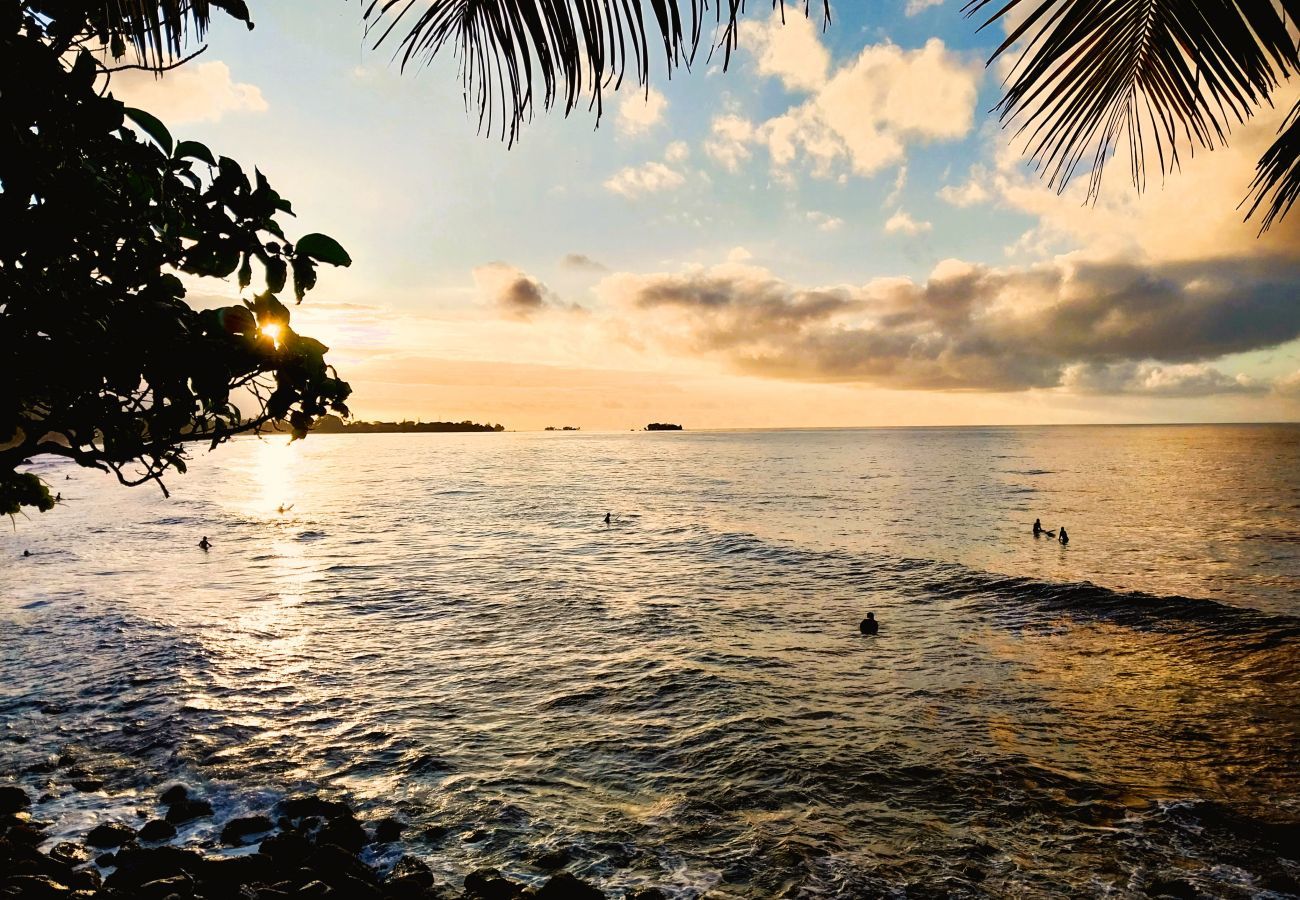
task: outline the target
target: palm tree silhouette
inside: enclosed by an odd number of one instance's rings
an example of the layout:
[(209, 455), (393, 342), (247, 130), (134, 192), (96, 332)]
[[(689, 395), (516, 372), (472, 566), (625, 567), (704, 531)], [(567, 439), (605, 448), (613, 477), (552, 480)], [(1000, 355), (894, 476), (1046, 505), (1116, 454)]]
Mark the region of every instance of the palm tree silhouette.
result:
[[(1088, 172), (1088, 199), (1096, 199), (1107, 162), (1122, 148), (1127, 148), (1132, 182), (1142, 191), (1152, 153), (1162, 176), (1178, 169), (1185, 154), (1226, 145), (1232, 126), (1250, 118), (1300, 66), (1295, 30), (1300, 0), (995, 0), (968, 0), (967, 15), (989, 14), (982, 27), (1006, 20), (1009, 34), (988, 61), (1013, 53), (1017, 58), (997, 112), (1003, 124), (1014, 128), (1040, 172), (1056, 190), (1064, 190), (1075, 175)], [(650, 82), (652, 59), (660, 56), (667, 75), (694, 63), (711, 25), (706, 59), (720, 51), (725, 68), (735, 47), (746, 0), (371, 0), (362, 15), (374, 47), (396, 42), (395, 55), (402, 67), (424, 64), (448, 49), (457, 57), (468, 103), (477, 110), (479, 127), (512, 143), (536, 108), (563, 107), (565, 115), (584, 104), (600, 116), (604, 91), (618, 88), (628, 76), (644, 87)], [(80, 0), (30, 0), (23, 6), (55, 15), (77, 6), (121, 56), (128, 41), (145, 67), (162, 68), (179, 58), (188, 41), (202, 38), (213, 8), (249, 22), (245, 0)], [(1245, 201), (1247, 219), (1262, 210), (1261, 232), (1285, 216), (1300, 195), (1300, 106), (1298, 102), (1260, 162)], [(830, 22), (830, 0), (819, 0), (826, 24)], [(773, 8), (785, 13), (783, 0), (772, 0)], [(812, 0), (803, 0), (803, 14), (810, 14)]]

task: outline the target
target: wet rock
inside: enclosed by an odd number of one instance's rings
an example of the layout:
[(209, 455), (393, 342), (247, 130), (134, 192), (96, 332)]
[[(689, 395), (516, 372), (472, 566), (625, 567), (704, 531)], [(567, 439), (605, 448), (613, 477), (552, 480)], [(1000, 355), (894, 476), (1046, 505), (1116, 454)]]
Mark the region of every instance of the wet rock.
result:
[(667, 896), (663, 891), (658, 888), (639, 888), (631, 890), (627, 894), (625, 900), (667, 900)]
[(51, 900), (71, 897), (73, 891), (70, 887), (44, 875), (19, 875), (10, 877), (5, 881), (6, 892), (8, 896), (30, 900)]
[(534, 863), (538, 868), (544, 871), (552, 872), (561, 869), (571, 861), (572, 854), (569, 848), (557, 848), (546, 852), (535, 858)]
[(147, 882), (135, 890), (134, 895), (142, 900), (164, 900), (169, 897), (187, 897), (193, 895), (195, 888), (194, 879), (183, 873)]
[(9, 786), (0, 787), (0, 814), (12, 814), (28, 808), (31, 804), (30, 797), (23, 789)]
[(299, 866), (308, 857), (312, 850), (310, 842), (302, 835), (291, 832), (286, 832), (264, 839), (259, 846), (259, 852), (271, 858), (277, 866), (286, 868)]
[(492, 832), (485, 829), (475, 829), (462, 835), (462, 841), (466, 843), (478, 843), (486, 840), (491, 837)]
[(72, 787), (78, 792), (87, 793), (95, 792), (103, 789), (104, 785), (104, 780), (93, 778), (84, 778), (75, 780), (71, 782)]
[(368, 837), (360, 822), (352, 818), (340, 817), (326, 822), (318, 832), (316, 838), (319, 844), (332, 844), (353, 852), (359, 852), (368, 842)]
[(48, 855), (53, 859), (68, 866), (76, 866), (88, 861), (90, 854), (84, 847), (70, 842), (60, 842), (51, 849)]
[(421, 831), (421, 838), (426, 842), (433, 845), (441, 844), (449, 833), (449, 829), (443, 826), (431, 826)]
[(156, 842), (169, 840), (176, 836), (176, 829), (171, 823), (157, 818), (146, 823), (140, 830), (137, 835), (139, 839), (150, 842)]
[(277, 807), (282, 814), (291, 819), (299, 819), (312, 816), (318, 816), (325, 819), (352, 816), (352, 811), (345, 803), (325, 800), (315, 795), (288, 798), (280, 802)]
[(427, 889), (433, 885), (433, 875), (429, 866), (417, 857), (406, 855), (400, 858), (390, 874), (388, 882), (390, 885), (400, 882), (416, 886), (421, 889)]
[(118, 847), (134, 839), (136, 832), (129, 827), (118, 823), (107, 823), (96, 826), (87, 836), (86, 843), (91, 846), (98, 848), (109, 848)]
[(538, 900), (606, 900), (606, 895), (600, 890), (571, 874), (566, 872), (561, 872), (551, 877), (537, 892)]
[(498, 870), (491, 868), (481, 868), (467, 875), (464, 882), (464, 895), (467, 900), (513, 900), (521, 894), (523, 890), (521, 886), (504, 878)]
[(115, 861), (116, 869), (105, 881), (105, 888), (128, 893), (146, 883), (182, 874), (186, 874), (197, 879), (204, 869), (204, 860), (197, 852), (164, 846), (153, 848), (125, 848), (117, 852)]
[(207, 800), (182, 800), (170, 805), (166, 817), (166, 821), (175, 825), (191, 821), (199, 818), (213, 815), (213, 808)]
[(1201, 896), (1198, 890), (1185, 880), (1174, 878), (1169, 879), (1157, 878), (1148, 885), (1146, 892), (1149, 896), (1178, 898), (1178, 900), (1197, 900)]
[(327, 897), (333, 894), (332, 889), (323, 882), (317, 880), (313, 880), (300, 888), (297, 892), (297, 897), (307, 900), (312, 900), (312, 898), (320, 898)]
[(385, 817), (378, 822), (375, 827), (375, 843), (389, 843), (399, 840), (402, 832), (405, 827), (404, 823), (390, 817)]
[(43, 842), (45, 838), (42, 827), (36, 823), (22, 822), (16, 825), (11, 826), (5, 834), (5, 838), (12, 843), (34, 846)]
[(373, 870), (360, 861), (355, 854), (339, 846), (331, 844), (324, 844), (314, 847), (305, 864), (314, 876), (336, 887), (340, 882), (349, 879), (370, 883), (377, 883), (377, 878)]
[(264, 816), (256, 816), (232, 819), (224, 827), (221, 834), (221, 842), (233, 845), (240, 845), (245, 838), (270, 831), (274, 826), (270, 819)]
[(201, 874), (205, 893), (214, 893), (228, 895), (237, 894), (242, 886), (260, 882), (264, 883), (273, 879), (274, 866), (270, 858), (258, 852), (244, 856), (226, 857), (212, 857), (204, 859)]
[(185, 801), (189, 799), (189, 793), (187, 788), (182, 785), (174, 785), (163, 792), (160, 798), (160, 803), (164, 805), (168, 806)]
[(95, 857), (94, 863), (101, 868), (107, 868), (116, 865), (116, 854), (112, 852), (107, 852)]

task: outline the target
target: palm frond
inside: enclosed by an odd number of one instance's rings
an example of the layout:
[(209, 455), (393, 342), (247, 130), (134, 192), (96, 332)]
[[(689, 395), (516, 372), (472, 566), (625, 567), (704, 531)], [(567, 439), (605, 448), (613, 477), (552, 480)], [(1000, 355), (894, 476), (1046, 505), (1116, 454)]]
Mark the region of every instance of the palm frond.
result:
[(1247, 200), (1253, 199), (1247, 215), (1249, 219), (1268, 197), (1272, 196), (1261, 223), (1261, 234), (1269, 229), (1275, 221), (1285, 217), (1300, 195), (1300, 102), (1298, 100), (1279, 131), (1279, 136), (1260, 160)]
[[(1107, 160), (1121, 147), (1128, 147), (1131, 178), (1139, 191), (1145, 186), (1148, 155), (1154, 150), (1162, 175), (1178, 169), (1182, 153), (1224, 145), (1232, 125), (1245, 121), (1300, 64), (1295, 39), (1287, 31), (1300, 15), (1300, 0), (998, 0), (1005, 3), (980, 27), (985, 27), (1014, 11), (1025, 14), (988, 61), (1025, 42), (997, 111), (1004, 126), (1014, 125), (1036, 167), (1058, 191), (1063, 191), (1082, 166), (1090, 172), (1088, 197), (1096, 199)], [(976, 14), (988, 8), (994, 0), (969, 0), (967, 14)]]
[[(395, 54), (403, 69), (412, 64), (426, 64), (447, 48), (458, 60), (467, 105), (477, 108), (480, 131), (500, 131), (501, 138), (512, 144), (539, 99), (545, 110), (562, 103), (566, 116), (585, 100), (599, 118), (605, 89), (618, 87), (629, 73), (640, 86), (649, 84), (652, 59), (661, 51), (667, 72), (692, 65), (710, 18), (719, 31), (709, 50), (721, 49), (725, 68), (738, 39), (737, 24), (747, 0), (371, 0), (364, 16), (378, 46), (393, 38), (399, 42)], [(821, 0), (826, 21), (830, 18), (829, 0)], [(772, 0), (772, 7), (784, 13), (783, 0)], [(805, 16), (812, 0), (803, 0)]]
[(245, 0), (29, 0), (24, 6), (52, 23), (51, 32), (71, 41), (91, 35), (109, 49), (115, 58), (122, 58), (130, 46), (140, 67), (161, 70), (182, 58), (188, 46), (203, 39), (210, 24), (212, 9), (222, 10), (253, 28)]

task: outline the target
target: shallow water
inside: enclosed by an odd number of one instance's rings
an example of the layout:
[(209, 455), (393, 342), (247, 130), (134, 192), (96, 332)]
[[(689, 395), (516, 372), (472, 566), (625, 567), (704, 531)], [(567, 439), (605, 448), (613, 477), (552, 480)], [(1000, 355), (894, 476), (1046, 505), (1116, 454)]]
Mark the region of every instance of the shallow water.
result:
[[(450, 830), (439, 846), (414, 845), (451, 879), (488, 863), (526, 880), (542, 877), (529, 860), (556, 846), (573, 850), (573, 869), (614, 891), (649, 883), (688, 897), (1138, 894), (1175, 877), (1212, 896), (1276, 896), (1300, 892), (1300, 484), (1300, 426), (1219, 426), (698, 433), (316, 436), (298, 445), (243, 440), (197, 460), (169, 500), (66, 467), (42, 467), (67, 504), (0, 537), (0, 773), (26, 770), (70, 747), (106, 787), (78, 794), (55, 775), (28, 771), (23, 782), (51, 794), (34, 811), (72, 835), (103, 815), (125, 816), (174, 779), (203, 787), (225, 813), (264, 808), (283, 790), (306, 788), (349, 795), (373, 817), (389, 812)], [(1071, 531), (1069, 547), (1028, 534), (1034, 517)], [(879, 637), (860, 637), (855, 624), (869, 608), (883, 621)], [(182, 837), (205, 843), (213, 826), (197, 822)]]

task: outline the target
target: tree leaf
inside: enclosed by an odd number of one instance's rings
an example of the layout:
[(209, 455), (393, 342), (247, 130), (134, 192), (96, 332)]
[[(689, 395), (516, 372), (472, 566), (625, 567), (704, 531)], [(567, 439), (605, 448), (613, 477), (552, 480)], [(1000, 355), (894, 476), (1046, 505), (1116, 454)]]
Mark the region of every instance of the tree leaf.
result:
[(190, 140), (182, 140), (176, 146), (173, 155), (175, 159), (190, 158), (197, 159), (211, 166), (215, 167), (217, 163), (215, 156), (205, 144)]
[(124, 107), (124, 114), (130, 119), (170, 156), (174, 148), (174, 140), (169, 132), (162, 122), (151, 114), (134, 107)]
[(300, 238), (295, 245), (295, 252), (325, 263), (337, 266), (349, 267), (352, 261), (350, 256), (339, 243), (329, 236), (319, 233), (311, 233)]

